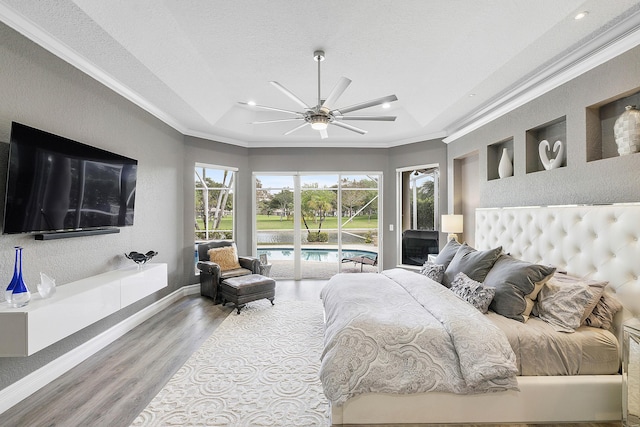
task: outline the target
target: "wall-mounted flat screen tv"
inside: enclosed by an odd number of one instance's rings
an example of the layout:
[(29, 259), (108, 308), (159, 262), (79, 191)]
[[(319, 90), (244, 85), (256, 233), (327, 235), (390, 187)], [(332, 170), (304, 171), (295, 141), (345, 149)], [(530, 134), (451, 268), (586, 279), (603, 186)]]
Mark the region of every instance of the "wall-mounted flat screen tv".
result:
[(136, 188), (137, 160), (136, 160), (14, 122), (12, 123), (4, 213), (3, 234), (36, 233), (107, 228), (133, 225)]

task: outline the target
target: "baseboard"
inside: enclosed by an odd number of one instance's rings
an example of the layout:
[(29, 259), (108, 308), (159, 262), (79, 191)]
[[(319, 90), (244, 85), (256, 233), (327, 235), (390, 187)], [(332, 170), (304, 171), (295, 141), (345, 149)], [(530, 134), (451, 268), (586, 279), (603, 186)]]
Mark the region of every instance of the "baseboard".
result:
[(158, 301), (148, 306), (114, 326), (35, 371), (0, 391), (0, 414), (4, 412), (93, 355), (160, 311), (184, 296), (200, 293), (200, 285), (196, 284), (182, 287)]

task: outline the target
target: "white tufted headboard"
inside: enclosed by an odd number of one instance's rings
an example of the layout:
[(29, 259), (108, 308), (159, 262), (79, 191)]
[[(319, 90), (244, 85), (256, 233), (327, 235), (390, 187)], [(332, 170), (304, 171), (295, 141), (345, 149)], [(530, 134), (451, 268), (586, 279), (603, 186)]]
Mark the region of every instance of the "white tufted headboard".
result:
[(476, 225), (475, 246), (481, 250), (502, 246), (504, 251), (517, 258), (536, 263), (555, 266), (559, 270), (576, 276), (607, 281), (625, 307), (626, 311), (617, 317), (616, 324), (631, 315), (640, 316), (640, 203), (586, 206), (563, 206), (508, 208), (485, 208), (476, 210)]

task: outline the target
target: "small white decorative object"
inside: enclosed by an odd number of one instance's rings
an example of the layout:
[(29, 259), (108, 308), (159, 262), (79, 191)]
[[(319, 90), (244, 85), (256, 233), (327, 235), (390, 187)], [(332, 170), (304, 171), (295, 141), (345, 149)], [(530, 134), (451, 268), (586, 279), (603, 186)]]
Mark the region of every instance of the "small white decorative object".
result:
[(621, 156), (634, 153), (640, 151), (640, 111), (636, 109), (636, 105), (627, 105), (625, 110), (615, 122), (614, 127), (614, 134), (616, 143), (618, 147), (618, 152)]
[(511, 160), (508, 155), (507, 148), (503, 148), (501, 159), (498, 166), (498, 174), (500, 178), (508, 177), (513, 175), (513, 166)]
[(564, 153), (564, 145), (561, 140), (557, 140), (554, 144), (552, 152), (555, 153), (555, 158), (549, 159), (546, 151), (550, 151), (550, 143), (546, 140), (542, 140), (539, 145), (539, 153), (540, 159), (546, 171), (547, 170), (555, 169), (561, 166), (562, 161)]
[(37, 286), (38, 291), (42, 298), (49, 298), (55, 294), (56, 290), (55, 280), (49, 277), (45, 274), (40, 272), (41, 282)]

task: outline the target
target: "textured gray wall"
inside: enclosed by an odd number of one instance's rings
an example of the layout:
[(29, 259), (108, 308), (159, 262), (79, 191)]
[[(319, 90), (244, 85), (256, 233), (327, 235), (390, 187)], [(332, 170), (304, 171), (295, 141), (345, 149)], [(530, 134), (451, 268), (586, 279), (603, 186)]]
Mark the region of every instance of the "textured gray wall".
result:
[(34, 291), (39, 280), (39, 272), (44, 272), (55, 279), (59, 285), (131, 264), (123, 254), (132, 250), (145, 251), (152, 249), (159, 252), (156, 261), (168, 263), (169, 287), (27, 358), (0, 358), (0, 389), (5, 387), (95, 336), (168, 293), (184, 285), (183, 230), (175, 225), (184, 223), (183, 170), (183, 139), (181, 135), (102, 85), (0, 23), (0, 165), (0, 196), (3, 201), (11, 122), (15, 121), (124, 155), (138, 160), (138, 176), (134, 226), (122, 228), (119, 234), (36, 242), (30, 235), (0, 235), (0, 287), (5, 288), (12, 277), (15, 245), (24, 246), (24, 271), (26, 284)]
[[(485, 207), (632, 202), (640, 201), (640, 181), (637, 176), (640, 169), (640, 154), (631, 155), (587, 162), (587, 107), (615, 98), (622, 94), (640, 90), (640, 46), (625, 53), (528, 103), (508, 114), (449, 144), (448, 153), (449, 175), (453, 176), (453, 161), (475, 150), (479, 150), (480, 207)], [(567, 166), (555, 170), (526, 173), (525, 152), (526, 131), (556, 119), (566, 115), (566, 152)], [(514, 139), (514, 177), (487, 181), (487, 146), (510, 137)], [(455, 193), (457, 189), (449, 188), (450, 200), (467, 196)]]

